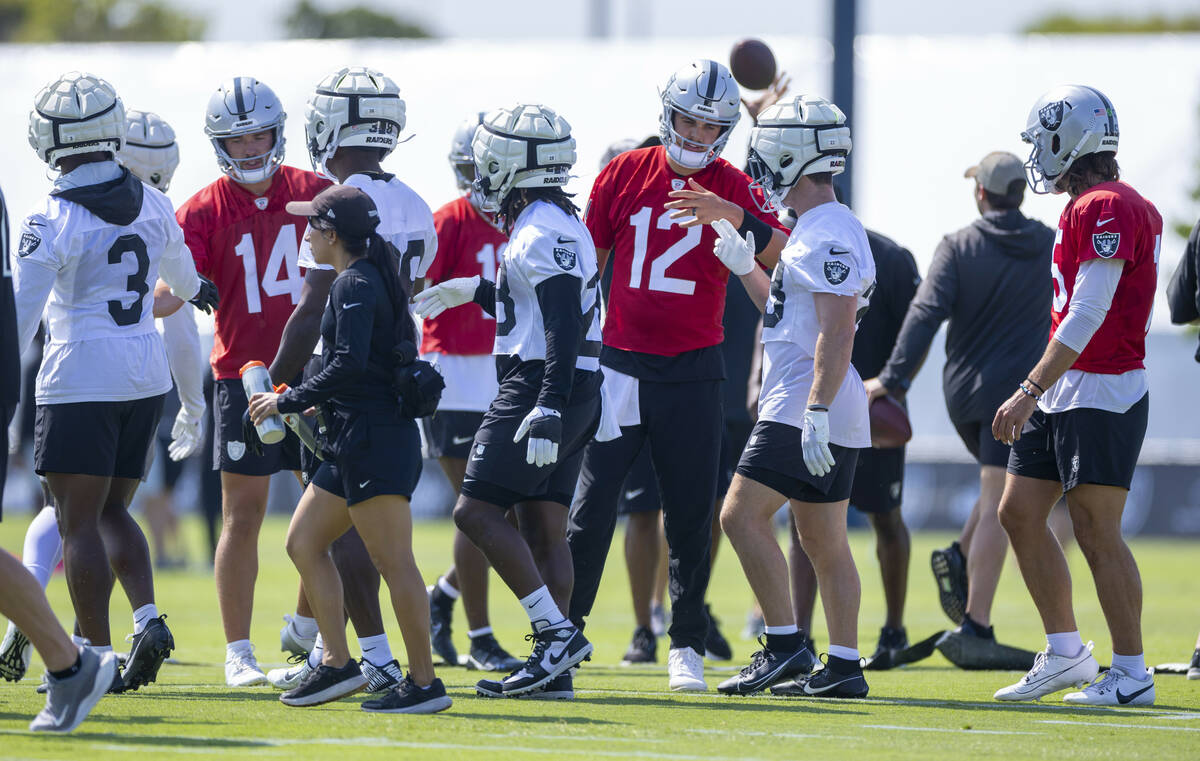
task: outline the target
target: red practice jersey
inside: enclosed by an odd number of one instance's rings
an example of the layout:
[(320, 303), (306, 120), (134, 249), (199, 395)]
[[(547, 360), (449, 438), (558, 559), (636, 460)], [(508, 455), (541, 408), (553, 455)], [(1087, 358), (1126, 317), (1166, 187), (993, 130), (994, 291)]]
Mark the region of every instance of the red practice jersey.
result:
[(613, 264), (602, 343), (613, 348), (663, 356), (673, 356), (722, 343), (723, 337), (722, 319), (729, 271), (712, 253), (717, 235), (709, 224), (683, 229), (670, 216), (673, 211), (664, 207), (672, 190), (686, 189), (689, 177), (708, 190), (743, 207), (775, 229), (785, 230), (773, 215), (759, 212), (749, 187), (750, 177), (721, 158), (687, 178), (672, 171), (661, 145), (620, 153), (602, 170), (593, 187), (584, 219), (597, 249), (609, 249)]
[(1144, 339), (1149, 326), (1157, 280), (1157, 270), (1163, 222), (1155, 206), (1124, 182), (1107, 182), (1093, 187), (1068, 205), (1061, 216), (1052, 261), (1054, 288), (1051, 337), (1069, 312), (1072, 292), (1080, 264), (1096, 258), (1125, 260), (1125, 264), (1110, 308), (1102, 324), (1072, 367), (1081, 371), (1104, 374), (1118, 374), (1144, 367)]
[[(426, 275), (430, 285), (454, 278), (478, 276), (495, 282), (500, 253), (508, 238), (473, 207), (465, 196), (444, 205), (434, 212), (434, 222), (438, 243), (438, 253)], [(468, 304), (459, 308), (447, 310), (434, 318), (424, 320), (421, 353), (434, 352), (457, 355), (491, 354), (496, 334), (496, 320), (476, 305)]]
[(178, 209), (177, 217), (199, 273), (211, 279), (219, 290), (220, 304), (215, 317), (215, 334), (211, 362), (216, 379), (238, 378), (241, 366), (252, 360), (271, 362), (279, 346), (285, 324), (299, 300), (304, 275), (297, 262), (298, 249), (307, 225), (307, 219), (286, 213), (286, 202), (310, 200), (331, 183), (313, 173), (285, 165), (279, 168), (266, 195), (259, 198), (225, 176), (201, 189)]

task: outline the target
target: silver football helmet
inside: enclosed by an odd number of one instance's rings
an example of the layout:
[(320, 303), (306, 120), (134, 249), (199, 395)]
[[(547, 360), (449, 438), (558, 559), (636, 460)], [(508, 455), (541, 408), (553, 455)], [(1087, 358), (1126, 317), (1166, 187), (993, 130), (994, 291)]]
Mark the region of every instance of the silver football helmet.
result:
[(174, 131), (168, 123), (156, 114), (131, 109), (126, 112), (127, 124), (127, 135), (124, 147), (118, 155), (118, 160), (144, 182), (166, 193), (180, 160), (180, 155)]
[(399, 143), (399, 135), (406, 123), (406, 105), (396, 84), (380, 72), (364, 67), (347, 67), (330, 74), (319, 83), (306, 106), (306, 135), (308, 151), (315, 171), (324, 177), (331, 178), (325, 164), (341, 146), (380, 148), (385, 158)]
[(106, 81), (90, 73), (69, 72), (42, 88), (35, 97), (34, 108), (29, 117), (28, 141), (41, 159), (54, 169), (61, 158), (72, 155), (108, 150), (115, 156), (122, 148), (126, 133), (126, 119), (123, 103), (111, 85)]
[(481, 205), (482, 199), (475, 185), (476, 172), (472, 150), (472, 141), (477, 127), (484, 120), (485, 112), (479, 112), (475, 118), (465, 120), (457, 127), (453, 136), (448, 157), (454, 174), (457, 189), (462, 193), (467, 195), (469, 200), (477, 209)]
[[(206, 110), (205, 132), (212, 142), (220, 169), (235, 181), (248, 184), (260, 182), (272, 176), (283, 162), (285, 141), (283, 127), (286, 115), (278, 98), (268, 86), (251, 77), (235, 77), (221, 85), (211, 97)], [(266, 153), (241, 159), (233, 159), (224, 147), (224, 139), (261, 132), (270, 129), (274, 131), (273, 146)], [(258, 167), (248, 168), (251, 163), (259, 163)]]
[[(710, 60), (702, 59), (693, 62), (672, 75), (661, 95), (663, 109), (660, 118), (660, 136), (669, 157), (682, 166), (690, 168), (704, 168), (719, 156), (740, 116), (740, 95), (738, 86), (729, 70), (721, 64)], [(695, 120), (718, 125), (723, 129), (713, 143), (699, 143), (685, 139), (675, 129), (674, 118), (676, 114), (683, 114)]]
[(1075, 85), (1064, 85), (1053, 89), (1042, 95), (1033, 106), (1021, 138), (1032, 146), (1025, 168), (1028, 183), (1033, 191), (1040, 194), (1064, 191), (1056, 187), (1056, 180), (1066, 173), (1077, 158), (1090, 153), (1117, 152), (1119, 131), (1116, 113), (1109, 99), (1095, 88)]
[(751, 133), (748, 155), (748, 170), (752, 179), (751, 188), (761, 190), (764, 201), (755, 200), (764, 212), (777, 212), (783, 208), (783, 198), (802, 175), (827, 172), (838, 174), (844, 171), (852, 143), (845, 116), (837, 106), (819, 96), (799, 95), (789, 100), (779, 102), (764, 109)]
[(472, 149), (476, 172), (475, 184), (481, 195), (481, 211), (492, 213), (499, 211), (503, 201), (514, 188), (565, 186), (569, 179), (569, 173), (577, 158), (575, 141), (571, 134), (569, 123), (551, 109), (540, 105), (519, 104), (511, 108), (503, 108), (487, 113), (473, 135)]

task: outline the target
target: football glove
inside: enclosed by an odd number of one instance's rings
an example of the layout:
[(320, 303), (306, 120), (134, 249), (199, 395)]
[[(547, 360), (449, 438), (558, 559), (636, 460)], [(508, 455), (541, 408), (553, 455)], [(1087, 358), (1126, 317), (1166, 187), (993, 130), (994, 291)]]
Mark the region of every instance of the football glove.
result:
[(199, 416), (193, 416), (185, 409), (180, 409), (175, 420), (172, 430), (172, 440), (168, 447), (168, 454), (171, 460), (179, 462), (195, 454), (201, 447), (204, 441), (203, 410)]
[(535, 406), (521, 422), (513, 439), (514, 443), (518, 443), (528, 432), (528, 439), (526, 461), (540, 468), (557, 462), (559, 446), (562, 438), (562, 423), (559, 411), (544, 407)]
[(210, 280), (202, 276), (198, 276), (200, 281), (200, 288), (196, 295), (188, 301), (199, 310), (206, 313), (212, 313), (219, 305), (219, 297), (217, 286)]
[(714, 244), (713, 253), (734, 275), (741, 276), (748, 274), (755, 267), (755, 242), (753, 233), (747, 233), (747, 237), (743, 239), (727, 219), (722, 218), (710, 223), (719, 236)]
[(810, 474), (820, 477), (828, 474), (836, 463), (829, 447), (829, 435), (828, 412), (824, 410), (817, 410), (809, 409), (805, 411), (802, 432), (802, 448), (804, 462)]
[(463, 305), (473, 301), (475, 292), (482, 278), (477, 275), (469, 278), (455, 278), (437, 284), (425, 289), (413, 297), (414, 311), (423, 319), (435, 318), (447, 309)]

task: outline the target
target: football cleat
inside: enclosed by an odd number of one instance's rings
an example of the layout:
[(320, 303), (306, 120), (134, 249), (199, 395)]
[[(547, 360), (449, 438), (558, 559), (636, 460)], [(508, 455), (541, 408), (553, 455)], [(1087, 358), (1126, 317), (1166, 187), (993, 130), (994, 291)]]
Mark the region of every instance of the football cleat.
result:
[(525, 637), (534, 642), (533, 650), (523, 666), (503, 680), (503, 691), (506, 696), (525, 694), (541, 687), (562, 673), (589, 657), (593, 649), (592, 645), (584, 636), (581, 630), (569, 623), (553, 628), (548, 628)]
[(1152, 705), (1155, 701), (1155, 687), (1152, 673), (1147, 669), (1139, 679), (1117, 667), (1111, 667), (1108, 671), (1080, 691), (1068, 693), (1063, 697), (1064, 702), (1072, 704), (1098, 706), (1141, 706)]
[(446, 693), (442, 680), (435, 678), (428, 687), (421, 688), (412, 681), (411, 676), (406, 676), (393, 688), (388, 690), (379, 698), (363, 701), (362, 710), (374, 713), (430, 714), (446, 710), (452, 706), (452, 700)]
[(654, 635), (652, 629), (645, 627), (638, 627), (633, 634), (631, 642), (620, 665), (627, 665), (647, 663), (655, 663), (657, 659), (656, 653), (657, 645), (657, 639)]
[(284, 615), (285, 626), (280, 631), (280, 639), (281, 651), (297, 655), (306, 654), (311, 651), (315, 645), (316, 636), (306, 637), (300, 634), (295, 626), (293, 615)]
[(968, 592), (968, 582), (966, 570), (966, 559), (961, 550), (959, 543), (955, 541), (947, 548), (934, 550), (931, 554), (931, 566), (937, 587), (941, 607), (948, 617), (957, 625), (962, 623), (965, 617)]
[(457, 650), (453, 642), (451, 626), (454, 600), (447, 595), (435, 585), (428, 588), (430, 611), (430, 623), (431, 645), (433, 652), (441, 658), (446, 665), (458, 665), (459, 661)]
[(807, 697), (863, 698), (867, 696), (869, 689), (858, 660), (851, 660), (826, 655), (825, 668), (814, 673), (804, 683), (802, 689)]
[(1015, 684), (1002, 688), (995, 693), (994, 698), (1001, 701), (1013, 701), (1036, 700), (1069, 687), (1086, 685), (1095, 680), (1100, 667), (1092, 655), (1093, 643), (1089, 642), (1076, 655), (1069, 657), (1052, 654), (1049, 648), (1036, 654), (1033, 667)]
[(294, 688), (280, 695), (280, 701), (286, 705), (296, 707), (309, 707), (335, 701), (363, 690), (367, 685), (367, 680), (362, 674), (358, 662), (350, 658), (345, 666), (336, 669), (321, 663), (313, 670)]
[(705, 657), (710, 660), (719, 661), (730, 661), (733, 656), (731, 646), (720, 630), (720, 622), (712, 613), (709, 605), (705, 603), (705, 613), (708, 625), (705, 641)]
[(20, 681), (26, 673), (32, 654), (32, 646), (28, 638), (10, 622), (0, 647), (0, 675), (7, 681)]
[(1197, 648), (1194, 652), (1187, 673), (1187, 678), (1190, 680), (1200, 680), (1200, 648)]
[(166, 614), (150, 620), (142, 632), (128, 637), (132, 644), (129, 656), (122, 674), (122, 684), (120, 690), (114, 689), (113, 692), (136, 691), (139, 687), (154, 682), (163, 661), (168, 657), (175, 646), (172, 634), (165, 623)]
[(668, 660), (669, 688), (673, 691), (707, 691), (707, 685), (703, 676), (703, 657), (696, 651), (689, 647), (669, 649)]
[(500, 645), (491, 633), (470, 638), (470, 650), (465, 662), (467, 668), (473, 670), (500, 672), (511, 672), (521, 666), (522, 661), (509, 653)]
[(902, 651), (909, 647), (906, 631), (903, 627), (893, 628), (885, 626), (881, 629), (879, 638), (875, 652), (867, 661), (864, 668), (868, 670), (886, 670), (892, 668), (896, 665), (896, 656)]
[(308, 653), (289, 656), (288, 662), (293, 666), (274, 669), (266, 673), (266, 681), (277, 689), (288, 690), (295, 688), (313, 669), (309, 664)]
[(397, 687), (405, 678), (404, 673), (397, 660), (393, 660), (382, 666), (376, 666), (365, 659), (360, 662), (361, 671), (368, 681), (366, 691), (371, 694), (382, 694)]
[(570, 669), (554, 678), (545, 684), (542, 689), (527, 693), (521, 697), (532, 700), (573, 700), (575, 696), (573, 688), (573, 677)]
[(790, 652), (776, 652), (767, 647), (764, 640), (760, 637), (759, 642), (763, 649), (754, 653), (750, 664), (742, 669), (739, 674), (724, 681), (717, 688), (722, 694), (733, 695), (746, 695), (758, 692), (778, 683), (810, 674), (817, 660), (812, 652), (802, 645), (797, 650)]
[(79, 670), (70, 677), (58, 679), (47, 673), (45, 677), (48, 690), (45, 706), (34, 719), (29, 727), (31, 731), (70, 732), (80, 724), (109, 689), (117, 670), (115, 656), (110, 652), (100, 653), (85, 646), (80, 653)]

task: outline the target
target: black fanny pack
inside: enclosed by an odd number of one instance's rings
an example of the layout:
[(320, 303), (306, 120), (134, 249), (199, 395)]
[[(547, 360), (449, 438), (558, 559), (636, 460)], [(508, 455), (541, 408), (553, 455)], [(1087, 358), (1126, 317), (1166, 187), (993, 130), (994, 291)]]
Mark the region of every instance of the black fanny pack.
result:
[(415, 345), (410, 341), (403, 341), (394, 350), (397, 362), (393, 377), (393, 387), (401, 407), (401, 415), (406, 418), (415, 419), (432, 415), (437, 409), (445, 383), (443, 378), (434, 366), (426, 361), (418, 359)]

